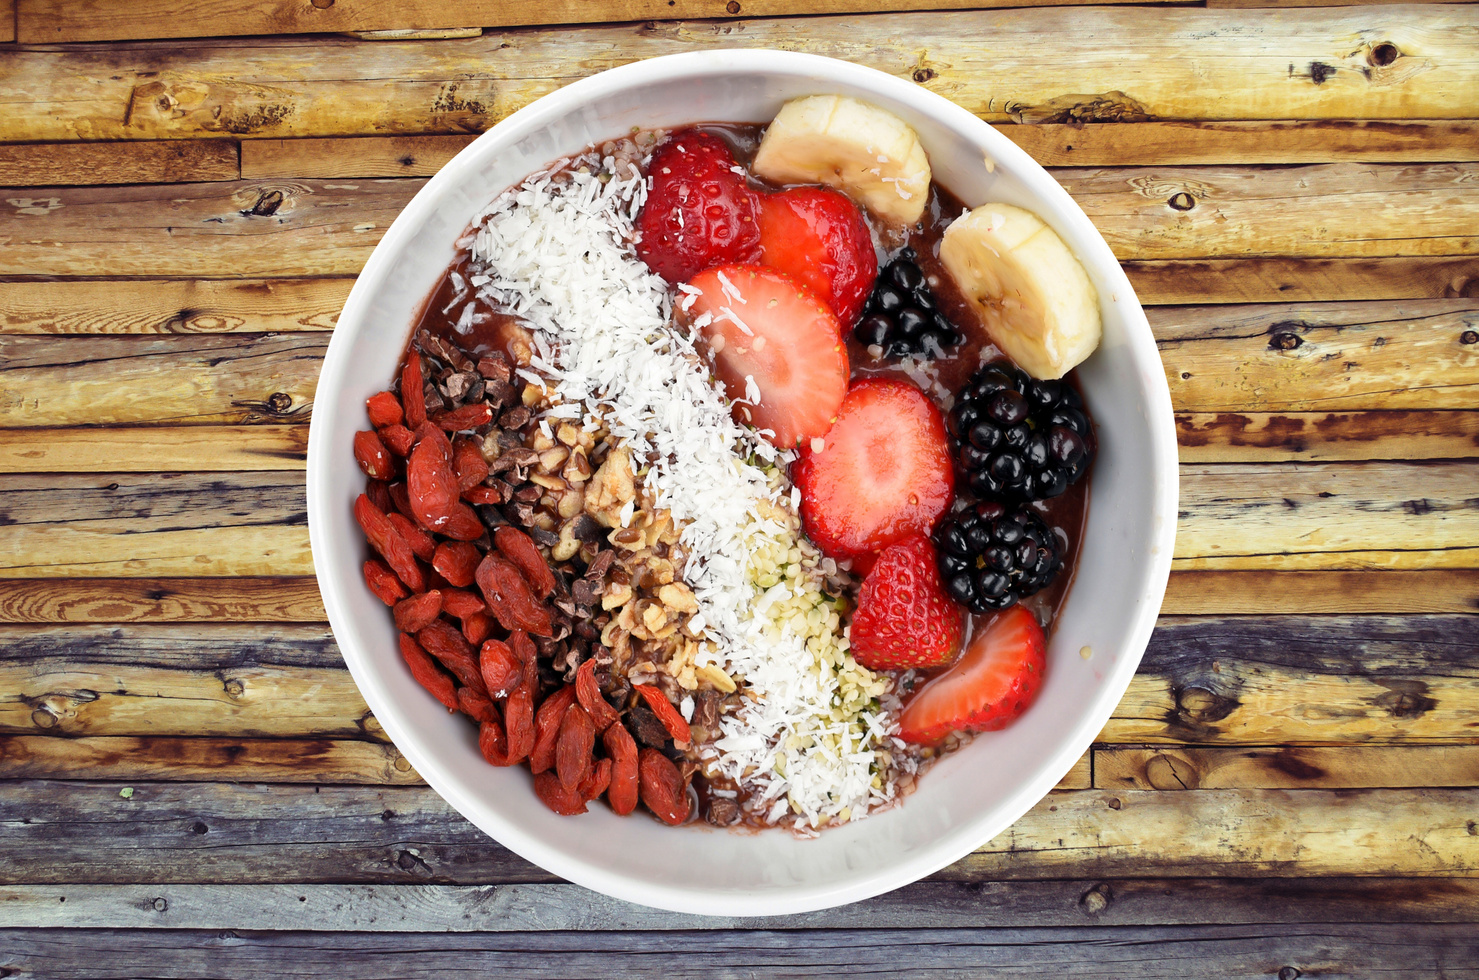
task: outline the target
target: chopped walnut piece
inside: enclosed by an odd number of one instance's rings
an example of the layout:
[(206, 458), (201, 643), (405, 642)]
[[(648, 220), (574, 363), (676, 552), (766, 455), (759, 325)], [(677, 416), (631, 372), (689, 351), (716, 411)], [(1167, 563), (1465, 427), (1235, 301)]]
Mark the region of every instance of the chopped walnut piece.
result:
[(674, 582), (662, 585), (658, 591), (658, 597), (666, 607), (679, 613), (690, 614), (698, 611), (698, 604), (695, 596), (686, 584)]
[(593, 476), (587, 489), (585, 505), (586, 512), (607, 527), (616, 527), (620, 525), (620, 513), (626, 503), (635, 499), (635, 487), (630, 450), (622, 446), (612, 450)]

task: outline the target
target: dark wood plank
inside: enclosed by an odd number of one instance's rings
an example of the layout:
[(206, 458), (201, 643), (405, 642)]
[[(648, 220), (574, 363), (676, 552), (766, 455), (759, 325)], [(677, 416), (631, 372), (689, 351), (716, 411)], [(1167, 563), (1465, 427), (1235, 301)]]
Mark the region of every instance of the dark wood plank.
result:
[(1268, 573), (1263, 571), (1185, 571), (1172, 573), (1162, 607), (1162, 615), (1204, 615), (1237, 614), (1256, 615), (1342, 613), (1472, 613), (1479, 610), (1479, 569), (1437, 569), (1418, 571), (1321, 571)]
[(232, 142), (219, 140), (181, 140), (173, 141), (0, 145), (0, 186), (24, 187), (45, 186), (93, 185), (235, 180), (239, 178), (237, 146)]
[(1440, 459), (1472, 457), (1479, 453), (1479, 411), (1393, 411), (1365, 412), (1255, 412), (1177, 413), (1176, 420), (1180, 462), (1353, 461), (1385, 459)]
[(1121, 262), (1142, 302), (1147, 305), (1341, 301), (1479, 297), (1479, 256), (1421, 256), (1342, 259), (1267, 257), (1221, 259)]
[(1231, 748), (1200, 746), (1114, 747), (1094, 751), (1096, 785), (1101, 788), (1149, 789), (1168, 790), (1231, 788), (1333, 789), (1350, 788), (1453, 787), (1479, 786), (1479, 745), (1450, 745), (1446, 746), (1295, 746)]
[(0, 282), (0, 334), (148, 334), (330, 331), (354, 281), (350, 279), (271, 279)]
[(1047, 881), (922, 881), (872, 899), (814, 913), (740, 918), (671, 913), (615, 900), (572, 884), (440, 885), (358, 885), (306, 884), (0, 885), (0, 904), (13, 928), (242, 929), (389, 932), (483, 932), (620, 931), (850, 928), (854, 929), (1091, 926), (1353, 923), (1471, 923), (1479, 919), (1479, 881), (1472, 878), (1346, 878), (1262, 879), (1090, 879)]
[(310, 577), (234, 577), (226, 578), (16, 579), (0, 580), (0, 623), (99, 623), (230, 622), (322, 623), (326, 618), (316, 580)]
[[(131, 782), (129, 798), (120, 797), (120, 783), (8, 780), (0, 804), (7, 846), (0, 850), (0, 873), (12, 884), (297, 883), (489, 884), (552, 881), (551, 876), (510, 854), (456, 814), (438, 795), (423, 787)], [(1398, 790), (1204, 790), (1189, 792), (1080, 790), (1053, 792), (1001, 836), (938, 875), (939, 880), (1022, 880), (1097, 877), (1298, 877), (1329, 875), (1451, 877), (1479, 872), (1479, 843), (1464, 829), (1479, 802), (1477, 789), (1406, 789)], [(1146, 846), (1154, 840), (1175, 842), (1175, 846)]]

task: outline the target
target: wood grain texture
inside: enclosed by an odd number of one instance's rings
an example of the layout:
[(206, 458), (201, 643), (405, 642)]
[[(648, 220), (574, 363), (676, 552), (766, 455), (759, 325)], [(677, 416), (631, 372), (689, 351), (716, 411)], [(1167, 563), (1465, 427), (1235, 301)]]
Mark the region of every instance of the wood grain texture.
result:
[(192, 333), (311, 332), (331, 330), (352, 285), (353, 279), (274, 279), (0, 282), (0, 334), (171, 334)]
[[(8, 781), (0, 798), (0, 817), (10, 828), (8, 848), (0, 852), (0, 871), (9, 884), (52, 884), (83, 880), (94, 884), (215, 883), (484, 884), (552, 881), (551, 877), (489, 840), (429, 789), (420, 787), (133, 782), (131, 798), (120, 798), (118, 782)], [(1479, 871), (1479, 840), (1465, 828), (1479, 802), (1479, 789), (1400, 790), (1207, 790), (1192, 792), (1082, 790), (1050, 793), (1003, 835), (935, 876), (943, 880), (1019, 880), (1094, 877), (1302, 877), (1318, 875), (1449, 877)], [(1145, 841), (1176, 841), (1175, 847), (1146, 848)]]
[(1362, 259), (1323, 259), (1268, 257), (1236, 259), (1121, 262), (1141, 302), (1147, 305), (1343, 301), (1479, 297), (1479, 256), (1424, 256)]
[(595, 932), (464, 934), (454, 944), (435, 934), (322, 933), (81, 930), (0, 930), (9, 951), (0, 962), (16, 976), (101, 979), (133, 976), (256, 978), (265, 964), (287, 964), (315, 975), (340, 970), (368, 980), (442, 978), (459, 971), (508, 973), (526, 978), (648, 978), (659, 972), (703, 978), (744, 975), (803, 976), (840, 971), (857, 975), (889, 973), (905, 962), (916, 975), (954, 978), (985, 975), (1019, 978), (1057, 971), (1087, 980), (1185, 978), (1189, 963), (1218, 977), (1271, 976), (1270, 967), (1294, 971), (1293, 963), (1318, 963), (1324, 977), (1440, 977), (1473, 980), (1479, 943), (1469, 925), (1383, 926), (1305, 925), (1275, 929), (1254, 926), (1126, 927), (1110, 942), (1094, 927), (995, 929), (880, 929), (876, 931), (734, 932), (731, 942), (715, 945), (712, 934), (677, 932), (663, 937), (659, 948), (643, 933)]
[[(423, 783), (410, 764), (390, 743), (337, 739), (259, 739), (162, 736), (73, 738), (0, 735), (0, 779), (79, 779), (248, 782), (419, 785)], [(1086, 759), (1083, 778), (1073, 788), (1088, 788)]]
[(1479, 786), (1479, 745), (1413, 746), (1328, 747), (1320, 746), (1229, 748), (1200, 746), (1141, 748), (1130, 747), (1098, 749), (1094, 753), (1096, 786), (1107, 789), (1180, 790), (1240, 788), (1325, 789)]
[(1479, 160), (1479, 122), (1470, 120), (1394, 121), (1358, 120), (1277, 120), (1218, 122), (1163, 122), (1013, 125), (1000, 125), (997, 129), (1045, 166), (1116, 166), (1230, 164), (1298, 164), (1340, 162), (1467, 162)]
[(1171, 573), (1161, 611), (1163, 615), (1207, 615), (1238, 614), (1264, 616), (1285, 614), (1357, 613), (1472, 613), (1479, 610), (1479, 569), (1415, 571), (1286, 571), (1273, 574), (1262, 571), (1183, 571)]
[[(1472, 119), (1479, 61), (1469, 37), (1479, 18), (1473, 7), (1391, 7), (1377, 9), (1219, 12), (1188, 8), (1104, 7), (892, 14), (731, 22), (680, 22), (487, 32), (482, 38), (369, 45), (347, 40), (266, 39), (181, 45), (161, 41), (60, 50), (18, 50), (0, 66), (0, 91), (7, 92), (0, 141), (182, 138), (212, 135), (268, 137), (477, 133), (517, 108), (573, 79), (616, 65), (663, 54), (737, 47), (783, 48), (835, 56), (915, 80), (990, 121), (1083, 122), (1129, 119)], [(1370, 64), (1374, 48), (1393, 43), (1398, 55), (1387, 65)]]
[(0, 904), (13, 928), (278, 929), (286, 925), (309, 931), (424, 932), (532, 932), (610, 930), (622, 931), (852, 928), (966, 928), (1020, 926), (1101, 926), (1345, 922), (1398, 923), (1471, 922), (1479, 920), (1479, 881), (1469, 878), (1197, 879), (1084, 879), (1057, 881), (922, 881), (866, 901), (801, 915), (736, 918), (665, 912), (612, 899), (572, 884), (441, 885), (429, 884), (360, 885), (308, 884), (0, 885)]
[(239, 176), (236, 145), (226, 140), (181, 140), (177, 141), (0, 145), (0, 186), (21, 187), (56, 185), (91, 185), (236, 180)]
[(1463, 299), (1366, 303), (1276, 304), (1263, 306), (1159, 308), (1149, 313), (1178, 412), (1235, 413), (1254, 411), (1327, 411), (1332, 409), (1479, 408), (1479, 302)]
[(16, 27), (15, 0), (0, 0), (0, 43), (13, 42), (16, 38)]
[(245, 140), (241, 145), (241, 176), (246, 179), (297, 178), (421, 177), (433, 175), (449, 160), (474, 140), (472, 135), (334, 138), (278, 140)]
[(1479, 453), (1479, 411), (1383, 411), (1352, 413), (1304, 412), (1276, 413), (1206, 413), (1176, 414), (1180, 461), (1184, 463), (1309, 461), (1353, 461), (1387, 459), (1437, 459), (1470, 457)]
[(235, 577), (231, 578), (0, 579), (0, 623), (58, 623), (269, 622), (323, 623), (326, 617), (315, 578)]
[[(1024, 7), (1050, 5), (1050, 0), (1013, 0), (1009, 4), (964, 0), (842, 0), (748, 0), (742, 5), (721, 0), (625, 0), (597, 5), (571, 0), (543, 0), (514, 4), (492, 0), (470, 0), (450, 6), (429, 0), (341, 0), (321, 7), (282, 0), (228, 0), (213, 7), (209, 14), (182, 0), (156, 0), (125, 9), (106, 0), (18, 0), (18, 34), (26, 43), (42, 43), (208, 36), (337, 32), (397, 37), (444, 32), (453, 37), (457, 28), (568, 24), (682, 18), (760, 17), (1002, 6)], [(1072, 3), (1100, 3), (1104, 0), (1068, 0)]]
[(328, 338), (327, 334), (285, 334), (86, 337), (0, 336), (0, 427), (60, 427), (75, 425), (161, 423), (178, 424), (307, 422)]
[(303, 470), (307, 446), (307, 426), (202, 426), (167, 428), (43, 428), (0, 430), (0, 473), (81, 472), (150, 472), (187, 470), (197, 472)]

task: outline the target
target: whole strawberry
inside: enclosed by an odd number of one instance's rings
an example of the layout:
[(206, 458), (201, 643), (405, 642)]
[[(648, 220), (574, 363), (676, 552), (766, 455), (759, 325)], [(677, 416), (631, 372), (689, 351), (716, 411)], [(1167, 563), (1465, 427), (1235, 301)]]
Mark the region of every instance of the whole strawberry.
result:
[(862, 584), (850, 631), (851, 649), (856, 661), (869, 669), (886, 670), (941, 667), (952, 662), (960, 648), (964, 625), (964, 610), (948, 598), (938, 572), (934, 547), (928, 538), (916, 533), (883, 550)]
[(753, 262), (758, 259), (760, 234), (756, 216), (758, 195), (747, 185), (745, 177), (732, 169), (737, 165), (727, 145), (715, 135), (687, 128), (665, 138), (654, 151), (647, 171), (652, 180), (651, 190), (636, 222), (641, 238), (636, 247), (639, 256), (653, 271), (671, 283), (686, 282), (698, 273), (720, 264)]

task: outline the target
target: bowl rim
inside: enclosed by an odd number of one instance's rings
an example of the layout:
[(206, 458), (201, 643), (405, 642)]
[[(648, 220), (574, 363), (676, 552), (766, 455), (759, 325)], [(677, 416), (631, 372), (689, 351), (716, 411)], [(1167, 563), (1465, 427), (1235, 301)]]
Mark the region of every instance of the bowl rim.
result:
[[(1125, 636), (1124, 653), (1107, 673), (1097, 696), (1037, 774), (1006, 796), (992, 820), (977, 819), (953, 846), (923, 847), (908, 859), (831, 884), (793, 886), (782, 893), (748, 894), (692, 886), (638, 882), (565, 853), (524, 832), (519, 824), (487, 809), (459, 786), (460, 780), (396, 718), (390, 691), (384, 680), (349, 647), (340, 648), (352, 676), (383, 729), (427, 784), (465, 818), (504, 847), (560, 877), (619, 899), (673, 911), (732, 916), (774, 915), (812, 911), (870, 898), (918, 880), (969, 854), (1016, 822), (1060, 780), (1087, 750), (1122, 698), (1146, 648), (1164, 596), (1174, 545), (1179, 480), (1174, 416), (1163, 370), (1140, 378), (1149, 410), (1146, 432), (1149, 456), (1157, 462), (1147, 556), (1146, 590)], [(777, 74), (847, 85), (913, 106), (998, 161), (1007, 162), (1035, 196), (1052, 200), (1088, 244), (1074, 251), (1110, 283), (1127, 324), (1134, 356), (1159, 358), (1147, 319), (1130, 282), (1101, 234), (1063, 187), (1021, 148), (967, 109), (913, 83), (875, 69), (824, 56), (771, 49), (720, 49), (661, 56), (633, 62), (575, 81), (512, 113), (465, 147), (417, 192), (392, 223), (358, 275), (337, 322), (362, 322), (375, 289), (396, 256), (436, 206), (441, 191), (474, 175), (475, 160), (490, 143), (518, 140), (614, 88), (633, 87), (704, 76)], [(323, 425), (310, 424), (306, 487), (309, 531), (316, 576), (331, 629), (348, 620), (344, 591), (328, 566), (326, 530), (331, 503), (320, 489), (340, 447), (328, 444)], [(326, 353), (319, 380), (342, 381), (352, 341), (346, 331), (335, 330)]]

